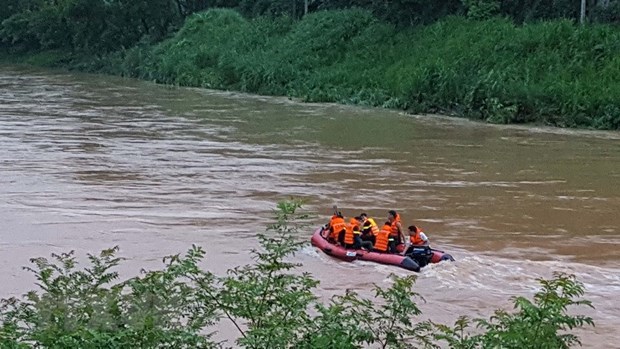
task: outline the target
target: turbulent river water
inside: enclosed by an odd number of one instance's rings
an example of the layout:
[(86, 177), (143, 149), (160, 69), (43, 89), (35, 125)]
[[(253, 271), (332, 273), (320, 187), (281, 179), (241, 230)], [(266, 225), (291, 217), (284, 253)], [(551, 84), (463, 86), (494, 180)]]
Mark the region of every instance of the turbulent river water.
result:
[[(390, 111), (324, 104), (302, 104), (284, 99), (163, 86), (119, 78), (72, 74), (6, 66), (0, 68), (0, 278), (0, 297), (20, 294), (35, 287), (33, 277), (21, 269), (30, 258), (74, 250), (79, 256), (117, 245), (128, 260), (120, 270), (126, 275), (161, 266), (161, 256), (186, 251), (194, 242), (208, 250), (207, 267), (218, 273), (251, 260), (247, 252), (258, 245), (255, 233), (264, 231), (277, 201), (293, 196), (308, 200), (305, 208), (318, 213), (317, 226), (327, 221), (332, 205), (337, 203), (347, 217), (365, 211), (382, 222), (390, 208), (400, 212), (405, 223), (422, 226), (434, 245), (450, 252), (458, 261), (428, 266), (420, 274), (415, 288), (427, 301), (420, 304), (425, 317), (441, 322), (452, 322), (460, 315), (487, 317), (497, 308), (510, 308), (512, 296), (531, 297), (538, 288), (537, 278), (565, 271), (576, 275), (586, 286), (586, 296), (596, 308), (581, 311), (594, 318), (597, 327), (579, 331), (585, 348), (620, 348), (620, 145), (620, 133), (609, 132), (570, 131), (532, 127), (499, 127), (434, 116), (410, 116)], [(325, 297), (351, 288), (369, 295), (373, 283), (389, 285), (388, 273), (407, 274), (405, 270), (363, 262), (346, 263), (333, 260), (308, 245), (295, 257), (321, 281), (318, 291)]]

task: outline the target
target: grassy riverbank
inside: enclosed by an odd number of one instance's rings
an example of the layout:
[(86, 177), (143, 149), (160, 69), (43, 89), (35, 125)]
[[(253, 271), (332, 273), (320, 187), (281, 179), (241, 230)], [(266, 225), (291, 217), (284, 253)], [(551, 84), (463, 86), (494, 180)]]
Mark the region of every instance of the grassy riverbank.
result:
[(130, 76), (162, 83), (298, 97), (306, 101), (350, 103), (400, 109), (412, 112), (438, 112), (499, 123), (535, 123), (566, 127), (620, 129), (620, 28), (604, 25), (575, 26), (572, 22), (559, 20), (518, 26), (505, 19), (474, 21), (459, 17), (447, 17), (434, 24), (415, 28), (397, 29), (362, 10), (346, 10), (315, 12), (296, 22), (286, 18), (248, 20), (232, 10), (212, 10), (192, 15), (172, 38), (155, 45), (145, 44), (101, 58), (82, 57), (78, 59), (57, 53), (37, 55), (30, 60), (38, 64), (68, 66), (82, 70)]

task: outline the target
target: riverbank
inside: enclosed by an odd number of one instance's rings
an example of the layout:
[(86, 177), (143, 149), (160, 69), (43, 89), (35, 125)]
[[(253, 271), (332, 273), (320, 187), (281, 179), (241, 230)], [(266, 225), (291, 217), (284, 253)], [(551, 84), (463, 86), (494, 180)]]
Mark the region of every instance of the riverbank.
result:
[(100, 57), (67, 55), (57, 51), (39, 53), (24, 60), (29, 63), (134, 77), (161, 83), (295, 97), (309, 102), (333, 102), (399, 109), (414, 113), (441, 113), (497, 123), (534, 123), (552, 126), (620, 130), (620, 50), (620, 29), (604, 25), (578, 27), (569, 21), (554, 21), (518, 26), (505, 19), (473, 21), (458, 17), (449, 17), (429, 26), (399, 30), (361, 10), (324, 11), (311, 14), (298, 22), (285, 18), (248, 20), (232, 10), (211, 10), (191, 16), (173, 37), (155, 45), (144, 44), (118, 53)]

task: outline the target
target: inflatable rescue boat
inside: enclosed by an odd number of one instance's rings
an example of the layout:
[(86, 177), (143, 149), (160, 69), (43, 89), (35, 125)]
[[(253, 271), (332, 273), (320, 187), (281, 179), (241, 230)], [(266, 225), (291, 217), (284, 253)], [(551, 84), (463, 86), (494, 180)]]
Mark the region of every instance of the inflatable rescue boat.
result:
[[(366, 261), (370, 261), (382, 264), (393, 265), (409, 270), (417, 272), (428, 263), (437, 263), (445, 260), (454, 261), (452, 256), (441, 251), (426, 248), (427, 255), (417, 256), (406, 256), (399, 254), (375, 252), (362, 249), (348, 249), (340, 245), (328, 241), (326, 237), (327, 230), (322, 226), (315, 231), (311, 238), (311, 243), (328, 255), (346, 261), (362, 260)], [(405, 245), (401, 245), (399, 249), (401, 252)]]

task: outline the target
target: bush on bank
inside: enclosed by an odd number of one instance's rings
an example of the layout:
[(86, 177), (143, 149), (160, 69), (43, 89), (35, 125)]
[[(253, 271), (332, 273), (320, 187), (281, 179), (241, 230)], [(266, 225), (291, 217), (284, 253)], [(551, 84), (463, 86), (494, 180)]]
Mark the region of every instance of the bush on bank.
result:
[[(514, 299), (515, 311), (498, 310), (488, 319), (469, 319), (463, 316), (452, 326), (421, 320), (416, 301), (420, 297), (413, 289), (416, 277), (393, 277), (393, 285), (386, 289), (375, 286), (374, 297), (362, 296), (351, 291), (335, 296), (326, 304), (314, 294), (318, 281), (309, 274), (296, 271), (299, 264), (294, 262), (294, 253), (302, 244), (295, 239), (302, 231), (304, 214), (298, 201), (279, 202), (274, 224), (268, 228), (271, 233), (258, 235), (262, 249), (253, 252), (256, 263), (231, 269), (225, 276), (218, 276), (202, 268), (205, 253), (199, 246), (193, 246), (186, 254), (166, 257), (163, 270), (143, 272), (140, 276), (121, 281), (114, 268), (122, 262), (115, 248), (103, 251), (98, 255), (89, 255), (89, 266), (79, 269), (73, 253), (52, 255), (53, 259), (32, 258), (33, 268), (27, 268), (36, 277), (39, 288), (17, 298), (1, 299), (0, 304), (0, 347), (8, 349), (53, 348), (221, 348), (231, 344), (216, 342), (212, 336), (221, 321), (231, 322), (237, 329), (236, 347), (251, 348), (437, 348), (441, 345), (455, 348), (569, 348), (581, 342), (570, 330), (593, 324), (592, 318), (566, 311), (574, 306), (591, 306), (587, 300), (580, 299), (584, 292), (583, 284), (570, 275), (558, 274), (551, 280), (540, 280), (541, 290), (530, 300), (520, 297)], [(472, 320), (481, 330), (471, 331)]]
[(172, 84), (244, 91), (263, 94), (299, 97), (306, 101), (351, 103), (401, 109), (413, 112), (440, 112), (498, 123), (537, 123), (565, 127), (579, 127), (603, 129), (620, 129), (620, 51), (620, 29), (602, 25), (579, 27), (568, 21), (554, 21), (517, 26), (505, 19), (474, 21), (458, 17), (450, 17), (427, 27), (399, 30), (362, 10), (325, 11), (311, 14), (296, 22), (286, 18), (248, 20), (232, 10), (213, 10), (193, 15), (173, 38), (154, 46), (138, 46), (128, 51), (109, 68), (121, 74)]

